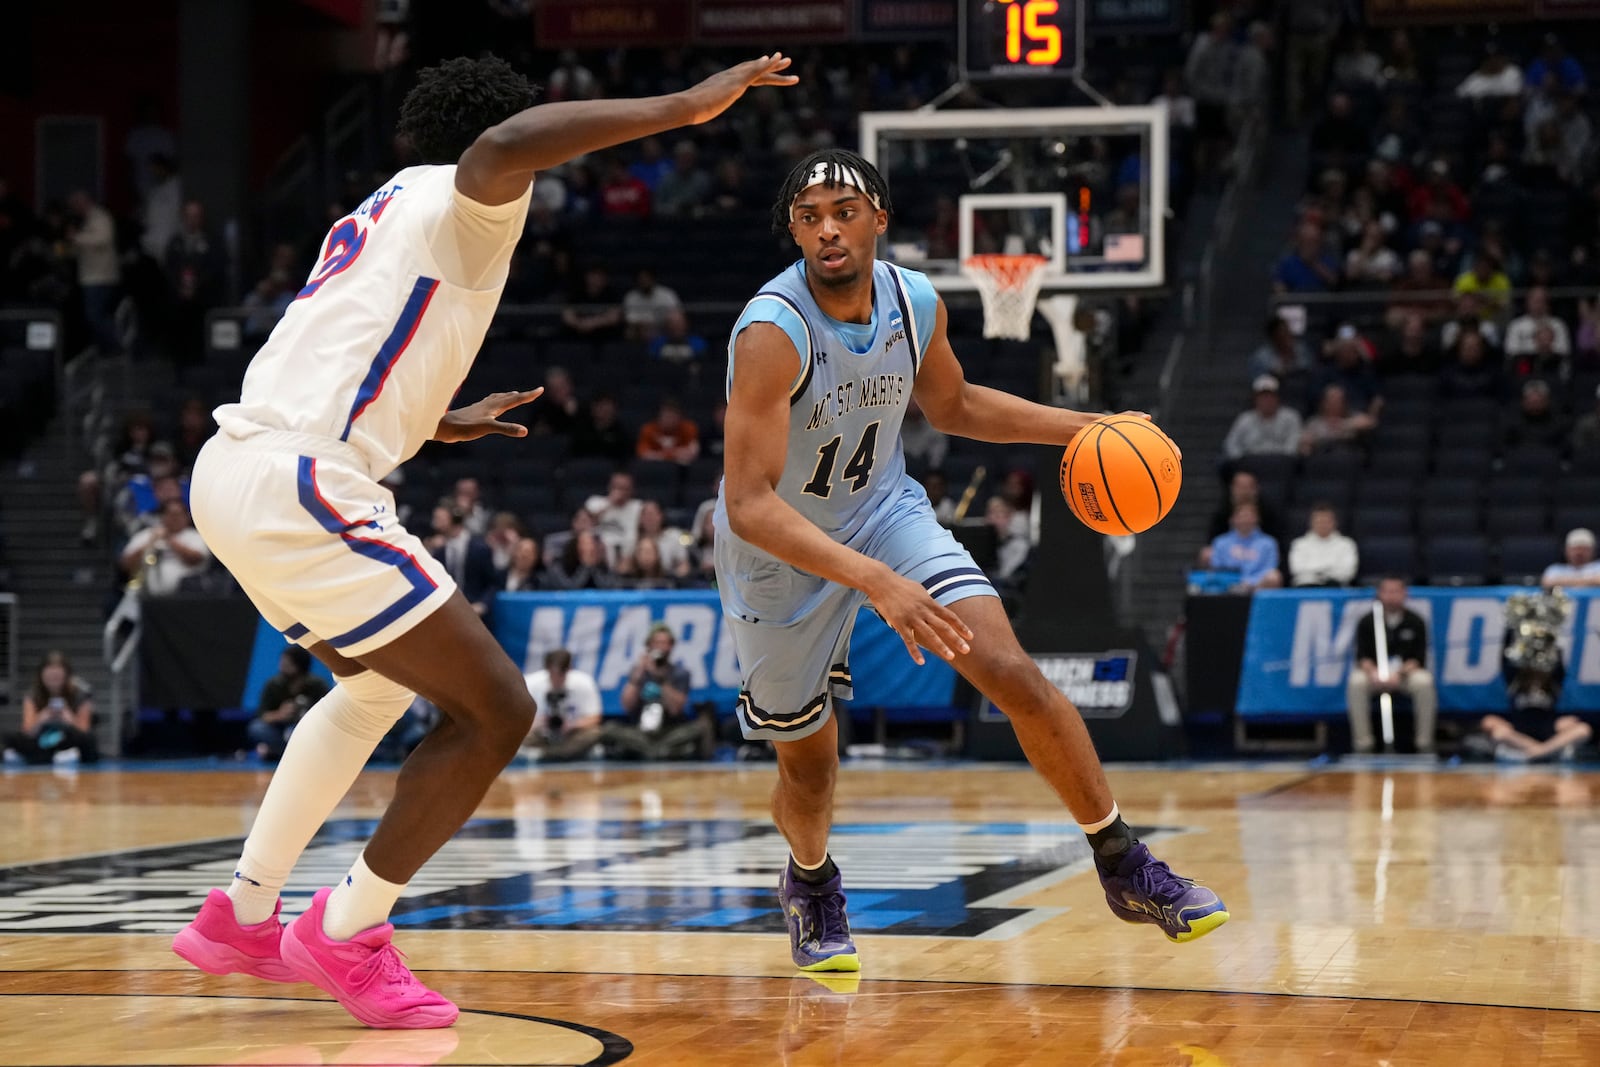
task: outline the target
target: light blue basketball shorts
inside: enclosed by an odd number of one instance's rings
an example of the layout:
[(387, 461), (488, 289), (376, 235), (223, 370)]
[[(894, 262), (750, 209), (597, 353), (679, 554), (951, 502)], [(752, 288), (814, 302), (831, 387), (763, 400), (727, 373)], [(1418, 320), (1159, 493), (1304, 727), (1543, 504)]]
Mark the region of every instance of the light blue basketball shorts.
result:
[[(751, 740), (793, 741), (809, 736), (825, 725), (831, 713), (829, 696), (849, 700), (853, 694), (849, 657), (850, 638), (860, 607), (867, 603), (865, 593), (811, 575), (771, 556), (718, 538), (715, 547), (715, 568), (724, 611), (734, 640), (743, 681), (736, 708), (743, 736)], [(926, 587), (937, 602), (946, 605), (974, 596), (999, 596), (985, 575), (949, 530), (941, 526), (921, 489), (910, 483), (850, 546)]]

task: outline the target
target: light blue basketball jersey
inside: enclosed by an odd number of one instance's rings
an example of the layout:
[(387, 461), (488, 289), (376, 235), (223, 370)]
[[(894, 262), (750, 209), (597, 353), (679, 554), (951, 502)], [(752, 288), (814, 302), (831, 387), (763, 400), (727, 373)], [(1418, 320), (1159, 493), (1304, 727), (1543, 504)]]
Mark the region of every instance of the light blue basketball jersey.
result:
[[(802, 260), (765, 284), (745, 308), (733, 329), (728, 346), (728, 390), (739, 370), (735, 353), (739, 333), (756, 322), (772, 322), (786, 331), (800, 357), (801, 367), (791, 386), (788, 450), (784, 471), (776, 490), (780, 497), (835, 540), (849, 544), (897, 499), (906, 472), (900, 429), (936, 320), (937, 296), (927, 276), (880, 261), (873, 262), (873, 321), (863, 324), (840, 322), (823, 313), (809, 291)], [(719, 492), (716, 536), (732, 538)]]

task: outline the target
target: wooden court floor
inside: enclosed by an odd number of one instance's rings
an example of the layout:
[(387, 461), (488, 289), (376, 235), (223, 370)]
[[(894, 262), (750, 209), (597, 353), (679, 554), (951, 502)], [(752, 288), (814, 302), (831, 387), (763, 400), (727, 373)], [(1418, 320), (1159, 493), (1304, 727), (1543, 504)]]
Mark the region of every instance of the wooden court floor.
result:
[[(1023, 767), (851, 767), (841, 776), (834, 852), (844, 871), (864, 969), (859, 978), (816, 980), (792, 972), (770, 888), (785, 850), (765, 819), (771, 765), (510, 770), (466, 829), (421, 874), (397, 909), (398, 940), (416, 969), (464, 1009), (453, 1030), (413, 1033), (364, 1031), (314, 988), (199, 975), (169, 953), (170, 934), (228, 874), (267, 777), (261, 770), (29, 770), (0, 775), (0, 1064), (372, 1064), (883, 1065), (1199, 1067), (1596, 1065), (1600, 1052), (1600, 773), (1551, 770), (1450, 771), (1281, 765), (1112, 770), (1121, 808), (1173, 867), (1217, 887), (1234, 919), (1207, 939), (1184, 946), (1109, 917), (1081, 839), (1044, 786)], [(392, 787), (393, 773), (368, 772), (314, 844), (286, 894), (286, 914), (346, 868)]]

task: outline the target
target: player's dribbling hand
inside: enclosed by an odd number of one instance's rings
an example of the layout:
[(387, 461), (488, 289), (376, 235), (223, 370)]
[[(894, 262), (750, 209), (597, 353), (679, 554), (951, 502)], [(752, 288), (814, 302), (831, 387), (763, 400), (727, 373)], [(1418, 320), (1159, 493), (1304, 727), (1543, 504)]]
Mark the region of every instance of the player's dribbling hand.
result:
[(790, 86), (798, 83), (798, 76), (781, 74), (793, 61), (779, 51), (721, 71), (683, 92), (693, 106), (692, 125), (709, 121), (722, 113), (750, 88), (756, 86)]
[(970, 652), (969, 640), (974, 635), (955, 612), (934, 600), (920, 584), (891, 572), (883, 582), (866, 592), (876, 612), (903, 641), (911, 658), (919, 667), (925, 663), (921, 649), (926, 648), (947, 661)]
[(475, 403), (447, 412), (438, 424), (433, 439), (444, 443), (457, 443), (471, 441), (493, 434), (514, 437), (525, 437), (529, 430), (520, 424), (500, 421), (499, 417), (508, 411), (531, 402), (539, 397), (545, 391), (541, 387), (532, 390), (494, 393)]

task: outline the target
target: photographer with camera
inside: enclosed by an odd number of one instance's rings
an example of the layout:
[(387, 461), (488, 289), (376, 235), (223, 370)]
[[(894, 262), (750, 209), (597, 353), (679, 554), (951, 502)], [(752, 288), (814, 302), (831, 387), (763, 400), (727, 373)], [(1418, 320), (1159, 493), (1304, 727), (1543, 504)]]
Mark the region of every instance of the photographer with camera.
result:
[(602, 704), (597, 682), (590, 674), (572, 668), (572, 654), (564, 648), (547, 652), (543, 660), (544, 669), (525, 676), (527, 687), (537, 706), (537, 711), (523, 750), (524, 754), (534, 756), (542, 762), (562, 762), (581, 758), (600, 742), (602, 734)]
[(260, 699), (258, 716), (248, 724), (247, 735), (254, 744), (256, 754), (263, 759), (276, 759), (281, 757), (294, 727), (309, 708), (328, 693), (329, 687), (323, 680), (310, 673), (311, 653), (298, 645), (287, 647), (280, 657), (279, 672), (264, 685)]
[(643, 653), (631, 672), (622, 692), (622, 705), (629, 718), (628, 724), (609, 727), (605, 737), (620, 750), (648, 759), (709, 758), (713, 740), (713, 723), (708, 719), (694, 714), (687, 703), (691, 683), (688, 669), (671, 659), (676, 639), (671, 627), (663, 621), (651, 626)]

